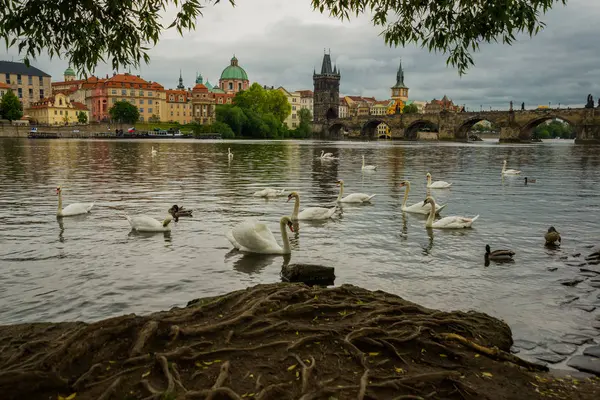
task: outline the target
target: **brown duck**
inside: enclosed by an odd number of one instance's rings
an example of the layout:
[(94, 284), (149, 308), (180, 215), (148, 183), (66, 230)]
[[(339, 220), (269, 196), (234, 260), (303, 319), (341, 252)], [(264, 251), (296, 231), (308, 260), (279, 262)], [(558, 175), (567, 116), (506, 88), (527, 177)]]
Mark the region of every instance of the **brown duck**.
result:
[(557, 243), (555, 242), (561, 243), (561, 237), (560, 233), (556, 231), (556, 230), (552, 225), (548, 230), (544, 237), (545, 237), (546, 245), (557, 245)]
[(178, 205), (173, 205), (168, 211), (173, 217), (176, 222), (177, 222), (179, 217), (188, 216), (192, 216), (192, 214), (193, 210), (189, 209), (184, 209), (184, 207), (183, 206), (179, 207)]

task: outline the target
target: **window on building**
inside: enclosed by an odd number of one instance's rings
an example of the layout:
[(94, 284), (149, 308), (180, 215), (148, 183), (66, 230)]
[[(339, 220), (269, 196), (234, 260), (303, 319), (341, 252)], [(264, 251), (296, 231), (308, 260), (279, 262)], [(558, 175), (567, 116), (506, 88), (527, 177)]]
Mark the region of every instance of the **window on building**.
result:
[(139, 112), (142, 113), (144, 113), (144, 108), (139, 108)]
[(174, 113), (172, 110), (170, 113), (170, 116), (173, 116), (174, 114)]
[(233, 83), (231, 82), (229, 82), (229, 90), (233, 90)]
[(296, 119), (297, 115), (298, 114), (292, 114), (292, 119)]
[(33, 85), (33, 78), (32, 76), (28, 76), (28, 85)]
[(39, 84), (40, 86), (43, 85), (43, 77), (40, 76), (39, 79)]
[(113, 98), (111, 99), (113, 104), (117, 101), (115, 100), (117, 99)]
[(130, 96), (135, 97), (135, 91), (131, 90), (130, 92)]
[(59, 105), (62, 106), (63, 105), (63, 101), (61, 97), (59, 100)]
[(54, 115), (57, 115), (58, 112), (56, 111), (58, 110), (54, 110)]
[(150, 97), (154, 96), (153, 95), (153, 92), (152, 91), (148, 91), (147, 95)]
[(21, 85), (22, 83), (22, 78), (20, 74), (17, 74), (17, 84)]
[(242, 83), (238, 83), (238, 91), (241, 91), (242, 89)]
[(294, 123), (292, 123), (292, 127), (295, 127), (293, 128), (297, 127), (297, 125), (294, 121)]
[(117, 94), (117, 90), (116, 89), (112, 89), (111, 92), (111, 94), (116, 95)]
[(151, 105), (153, 104), (153, 100), (152, 99), (148, 99), (148, 104)]
[(7, 84), (11, 84), (10, 75), (11, 74), (7, 73), (5, 75), (5, 79)]
[(28, 89), (29, 98), (32, 99), (33, 97), (33, 89), (31, 88)]
[(144, 104), (144, 99), (139, 99), (139, 104)]
[(148, 113), (152, 113), (153, 111), (153, 109), (152, 108), (148, 108)]
[(174, 96), (172, 95), (169, 96), (169, 101), (174, 101)]
[(60, 115), (63, 115), (63, 111), (61, 109), (59, 112)]
[(139, 91), (139, 96), (144, 96), (144, 91), (139, 90), (141, 91)]
[(223, 98), (219, 98), (218, 100), (219, 104), (223, 104)]
[(22, 96), (22, 88), (18, 88), (18, 98), (20, 98), (21, 100)]
[(125, 91), (127, 90), (123, 89), (121, 91), (121, 95), (124, 96), (125, 96), (127, 92)]
[(294, 106), (296, 105), (292, 106), (292, 110), (295, 111), (296, 110), (296, 106)]

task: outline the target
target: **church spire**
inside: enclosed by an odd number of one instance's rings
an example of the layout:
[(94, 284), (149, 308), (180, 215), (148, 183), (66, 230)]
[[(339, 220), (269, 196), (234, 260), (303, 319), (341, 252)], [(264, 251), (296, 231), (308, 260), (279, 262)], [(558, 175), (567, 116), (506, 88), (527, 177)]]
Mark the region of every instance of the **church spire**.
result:
[(183, 84), (182, 73), (181, 69), (180, 68), (180, 73), (179, 82), (177, 88), (179, 90), (185, 90), (185, 88)]
[(403, 71), (401, 59), (400, 60), (399, 67), (397, 73), (397, 79), (396, 86), (401, 87), (405, 86), (404, 83), (404, 73)]

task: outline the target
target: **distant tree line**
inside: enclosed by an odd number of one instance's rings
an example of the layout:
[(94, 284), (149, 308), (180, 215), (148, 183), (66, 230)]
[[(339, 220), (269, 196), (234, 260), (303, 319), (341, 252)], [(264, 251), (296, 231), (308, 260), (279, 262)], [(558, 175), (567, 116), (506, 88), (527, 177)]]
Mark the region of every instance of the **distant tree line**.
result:
[(574, 138), (576, 134), (573, 127), (569, 124), (563, 121), (555, 119), (549, 122), (543, 123), (537, 126), (533, 131), (532, 136), (535, 138), (543, 139), (546, 138), (556, 138), (569, 139)]

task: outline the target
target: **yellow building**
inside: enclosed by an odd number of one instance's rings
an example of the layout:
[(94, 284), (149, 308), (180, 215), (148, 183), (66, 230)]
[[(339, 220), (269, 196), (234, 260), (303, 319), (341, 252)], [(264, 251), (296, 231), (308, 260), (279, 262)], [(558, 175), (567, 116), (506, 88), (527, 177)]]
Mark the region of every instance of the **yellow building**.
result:
[(82, 112), (87, 116), (86, 120), (89, 121), (89, 110), (85, 105), (79, 102), (71, 101), (68, 96), (59, 93), (54, 96), (32, 103), (31, 106), (24, 110), (25, 114), (32, 120), (42, 125), (62, 125), (79, 124), (78, 118), (78, 114)]
[(192, 94), (185, 90), (166, 90), (166, 103), (162, 110), (161, 121), (176, 122), (180, 124), (188, 124), (193, 121), (192, 100)]
[(0, 82), (9, 86), (22, 103), (24, 109), (29, 107), (29, 105), (51, 95), (51, 76), (48, 74), (32, 66), (27, 67), (24, 63), (5, 61), (0, 61)]
[(284, 124), (290, 129), (294, 129), (298, 127), (300, 123), (299, 111), (302, 109), (302, 97), (300, 92), (295, 92), (291, 93), (284, 88), (280, 86), (277, 90), (281, 91), (286, 97), (291, 107), (291, 112), (289, 116), (284, 120)]
[(0, 82), (0, 99), (6, 93), (10, 90), (11, 90), (10, 86), (4, 83)]

